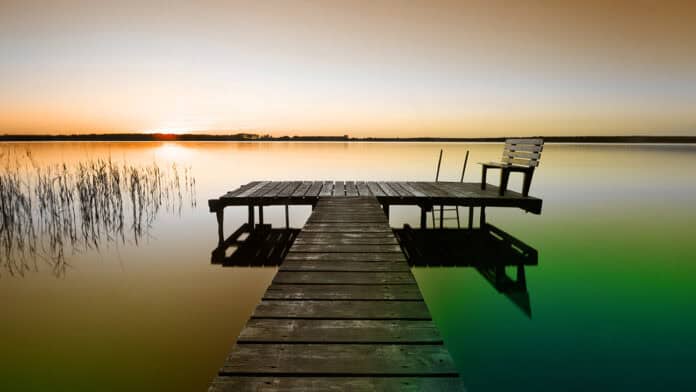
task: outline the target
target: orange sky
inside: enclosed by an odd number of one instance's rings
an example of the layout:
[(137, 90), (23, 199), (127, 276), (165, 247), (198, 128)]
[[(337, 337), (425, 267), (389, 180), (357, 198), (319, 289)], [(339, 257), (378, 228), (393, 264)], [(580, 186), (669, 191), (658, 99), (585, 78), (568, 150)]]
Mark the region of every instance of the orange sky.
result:
[(246, 131), (281, 134), (350, 134), (354, 136), (454, 136), (645, 134), (696, 135), (696, 2), (620, 1), (607, 2), (591, 1), (460, 1), (446, 2), (346, 1), (261, 2), (205, 1), (129, 1), (107, 5), (92, 1), (0, 1), (0, 133), (24, 133)]

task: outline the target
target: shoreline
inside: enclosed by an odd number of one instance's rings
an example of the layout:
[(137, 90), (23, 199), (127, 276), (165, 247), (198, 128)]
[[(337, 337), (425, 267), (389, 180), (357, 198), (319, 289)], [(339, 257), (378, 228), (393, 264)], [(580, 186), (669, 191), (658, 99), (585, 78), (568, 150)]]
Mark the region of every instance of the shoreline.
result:
[[(343, 136), (294, 136), (272, 137), (247, 134), (218, 135), (204, 134), (146, 134), (129, 133), (125, 134), (95, 134), (73, 135), (50, 135), (46, 134), (28, 135), (0, 135), (0, 142), (40, 142), (63, 141), (96, 141), (114, 142), (163, 141), (225, 141), (248, 142), (385, 142), (397, 143), (408, 142), (433, 143), (480, 143), (503, 142), (507, 139), (516, 137), (459, 138), (416, 137), (412, 138), (382, 138), (372, 137), (362, 138)], [(543, 138), (546, 143), (568, 143), (579, 144), (583, 143), (594, 144), (600, 143), (607, 144), (696, 144), (696, 136), (534, 136), (520, 138)]]

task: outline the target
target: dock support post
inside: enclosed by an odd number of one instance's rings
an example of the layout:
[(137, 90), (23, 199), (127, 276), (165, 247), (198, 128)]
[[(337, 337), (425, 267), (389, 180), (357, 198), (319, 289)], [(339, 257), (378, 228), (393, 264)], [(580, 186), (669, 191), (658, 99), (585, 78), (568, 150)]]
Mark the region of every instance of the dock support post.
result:
[(468, 216), (468, 229), (471, 230), (473, 229), (473, 223), (474, 207), (472, 206), (469, 207)]
[(248, 221), (250, 233), (254, 231), (255, 220), (254, 211), (254, 207), (253, 205), (249, 205), (248, 208)]
[(390, 216), (390, 205), (388, 204), (384, 204), (383, 203), (382, 208), (387, 218), (388, 220)]
[(485, 206), (483, 206), (481, 207), (480, 216), (480, 228), (482, 229), (485, 227), (486, 223), (486, 217)]
[(427, 228), (426, 215), (426, 209), (424, 206), (420, 206), (420, 229), (425, 229)]
[(223, 225), (224, 223), (224, 208), (220, 208), (220, 209), (216, 211), (216, 217), (218, 225), (218, 236), (219, 240), (218, 244), (221, 245), (224, 241)]
[(259, 224), (264, 224), (264, 218), (263, 205), (259, 205), (258, 207), (259, 211)]
[(285, 208), (285, 219), (286, 229), (289, 229), (289, 207), (286, 203)]
[(444, 206), (442, 205), (440, 205), (440, 211), (439, 224), (439, 228), (442, 229), (443, 229), (444, 217)]

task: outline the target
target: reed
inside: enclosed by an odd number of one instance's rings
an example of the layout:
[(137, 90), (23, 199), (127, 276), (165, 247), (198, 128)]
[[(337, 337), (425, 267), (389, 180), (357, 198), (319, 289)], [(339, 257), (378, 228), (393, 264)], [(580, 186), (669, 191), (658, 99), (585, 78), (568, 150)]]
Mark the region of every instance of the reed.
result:
[(29, 271), (39, 269), (40, 264), (47, 264), (54, 275), (61, 276), (67, 271), (70, 254), (99, 249), (109, 244), (139, 243), (150, 235), (150, 230), (160, 212), (180, 214), (184, 206), (196, 207), (195, 179), (190, 168), (176, 165), (162, 167), (155, 162), (141, 166), (104, 159), (89, 159), (73, 164), (38, 165), (29, 151), (6, 149), (0, 153), (0, 273), (22, 276)]

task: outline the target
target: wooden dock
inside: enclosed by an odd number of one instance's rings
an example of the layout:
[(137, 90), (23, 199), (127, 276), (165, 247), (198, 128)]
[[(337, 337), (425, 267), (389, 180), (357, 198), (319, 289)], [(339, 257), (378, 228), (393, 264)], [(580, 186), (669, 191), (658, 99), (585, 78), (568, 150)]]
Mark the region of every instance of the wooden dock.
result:
[(464, 390), (457, 370), (432, 319), (404, 255), (390, 227), (383, 206), (398, 194), (418, 192), (423, 192), (425, 187), (411, 185), (398, 187), (392, 183), (353, 183), (301, 182), (256, 182), (230, 193), (211, 205), (211, 210), (218, 211), (227, 205), (311, 204), (316, 207), (285, 257), (272, 283), (239, 336), (235, 345), (210, 387), (210, 391), (309, 390), (449, 391)]

